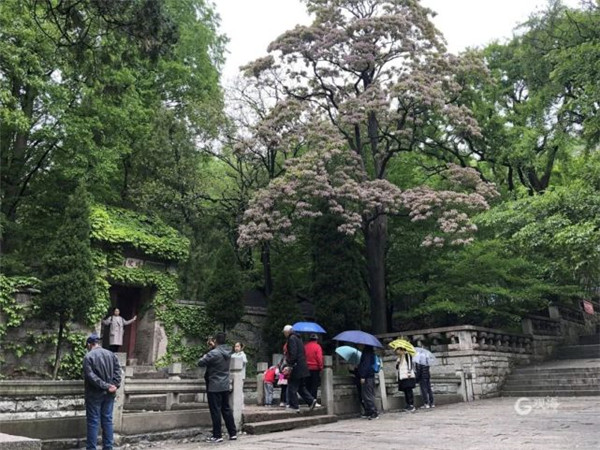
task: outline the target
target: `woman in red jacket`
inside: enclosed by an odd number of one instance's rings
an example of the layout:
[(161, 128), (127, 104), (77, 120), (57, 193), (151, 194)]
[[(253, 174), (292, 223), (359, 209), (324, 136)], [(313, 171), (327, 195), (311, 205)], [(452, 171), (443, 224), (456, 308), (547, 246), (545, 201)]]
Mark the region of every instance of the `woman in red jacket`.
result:
[(318, 341), (318, 337), (316, 334), (312, 334), (308, 343), (306, 343), (304, 347), (306, 360), (310, 375), (306, 380), (307, 384), (307, 388), (311, 395), (316, 399), (319, 386), (320, 386), (320, 374), (323, 368), (323, 351)]

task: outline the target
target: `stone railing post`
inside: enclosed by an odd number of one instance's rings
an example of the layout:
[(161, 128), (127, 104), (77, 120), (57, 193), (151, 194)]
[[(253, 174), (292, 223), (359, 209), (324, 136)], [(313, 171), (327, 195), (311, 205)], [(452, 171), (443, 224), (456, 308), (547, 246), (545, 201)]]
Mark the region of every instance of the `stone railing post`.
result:
[(257, 405), (264, 405), (265, 398), (264, 395), (264, 373), (268, 368), (268, 363), (264, 362), (258, 362), (257, 365), (257, 373), (256, 377), (257, 385)]
[(459, 388), (460, 392), (459, 392), (462, 398), (463, 402), (467, 402), (469, 401), (467, 391), (467, 386), (464, 372), (462, 369), (458, 369), (457, 371), (456, 369), (456, 374), (460, 379), (460, 386)]
[(523, 334), (532, 335), (534, 334), (534, 329), (533, 324), (531, 318), (523, 318), (522, 321), (522, 328)]
[(382, 407), (382, 411), (386, 411), (389, 409), (388, 404), (385, 377), (384, 369), (382, 363), (382, 367), (380, 369), (379, 373), (377, 374), (379, 381), (379, 387)]
[(233, 386), (231, 401), (234, 419), (237, 429), (240, 430), (242, 421), (242, 413), (244, 400), (243, 395), (243, 380), (242, 376), (243, 362), (241, 358), (231, 358), (230, 363), (230, 374)]
[(548, 313), (550, 318), (555, 319), (559, 319), (561, 318), (561, 314), (559, 309), (558, 307), (554, 305), (550, 305), (549, 307), (548, 305)]
[(116, 393), (115, 401), (113, 411), (113, 425), (115, 433), (121, 433), (123, 426), (123, 413), (125, 401), (125, 390), (126, 378), (125, 374), (126, 358), (126, 353), (116, 353), (120, 365), (122, 378), (121, 383)]
[(331, 355), (324, 355), (323, 359), (324, 361), (324, 367), (322, 372), (321, 393), (321, 400), (322, 404), (325, 408), (328, 415), (332, 415), (335, 413), (334, 406), (333, 372), (332, 365), (333, 360)]

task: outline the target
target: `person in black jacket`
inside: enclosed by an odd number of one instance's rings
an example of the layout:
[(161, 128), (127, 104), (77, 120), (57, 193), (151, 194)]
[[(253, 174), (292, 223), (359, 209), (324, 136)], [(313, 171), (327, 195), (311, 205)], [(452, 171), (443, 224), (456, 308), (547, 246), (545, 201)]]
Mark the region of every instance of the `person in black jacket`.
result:
[(237, 440), (237, 432), (231, 407), (229, 401), (231, 348), (225, 345), (226, 337), (224, 333), (217, 333), (214, 342), (215, 346), (198, 361), (198, 367), (206, 367), (206, 371), (208, 375), (207, 394), (210, 414), (213, 427), (212, 436), (206, 439), (207, 442), (217, 443), (223, 442), (221, 424), (221, 416), (223, 417), (229, 436), (230, 440)]
[(374, 378), (375, 372), (373, 367), (375, 362), (375, 354), (372, 346), (365, 345), (362, 351), (361, 358), (358, 366), (356, 370), (360, 379), (363, 405), (365, 409), (365, 414), (369, 420), (378, 419), (379, 417), (375, 404), (375, 383)]
[(305, 379), (310, 375), (306, 361), (303, 342), (299, 336), (294, 333), (291, 325), (285, 325), (283, 332), (287, 339), (287, 365), (286, 370), (291, 370), (289, 377), (287, 393), (290, 408), (300, 413), (297, 394), (299, 394), (312, 411), (315, 407), (320, 407), (315, 399), (306, 388)]
[(424, 404), (424, 408), (433, 408), (435, 407), (430, 378), (430, 367), (426, 365), (415, 363), (415, 370), (416, 380), (419, 384)]

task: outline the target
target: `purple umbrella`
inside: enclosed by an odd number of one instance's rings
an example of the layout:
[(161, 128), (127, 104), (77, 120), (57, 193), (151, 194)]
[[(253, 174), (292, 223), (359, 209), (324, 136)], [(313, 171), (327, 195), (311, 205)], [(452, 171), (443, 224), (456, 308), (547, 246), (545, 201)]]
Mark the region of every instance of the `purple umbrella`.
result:
[(379, 340), (374, 336), (368, 333), (358, 330), (348, 330), (350, 331), (345, 331), (339, 334), (333, 338), (335, 340), (367, 345), (369, 346), (383, 348), (383, 346)]

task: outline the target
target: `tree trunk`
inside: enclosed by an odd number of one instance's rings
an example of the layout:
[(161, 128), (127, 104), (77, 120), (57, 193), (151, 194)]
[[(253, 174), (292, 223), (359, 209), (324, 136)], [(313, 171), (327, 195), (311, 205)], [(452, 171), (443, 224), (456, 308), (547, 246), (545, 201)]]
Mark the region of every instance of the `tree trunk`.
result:
[(53, 374), (53, 379), (56, 381), (60, 365), (61, 355), (61, 349), (63, 340), (64, 330), (64, 321), (62, 317), (59, 320), (59, 329), (56, 347), (55, 359), (54, 363)]
[(385, 251), (387, 240), (387, 216), (381, 215), (371, 222), (364, 231), (366, 247), (366, 253), (369, 283), (369, 290), (371, 305), (371, 315), (372, 331), (376, 334), (387, 332), (385, 271)]
[(273, 285), (271, 269), (270, 254), (270, 243), (263, 243), (261, 250), (261, 261), (263, 266), (264, 288), (264, 293), (268, 298), (272, 293), (273, 289)]

